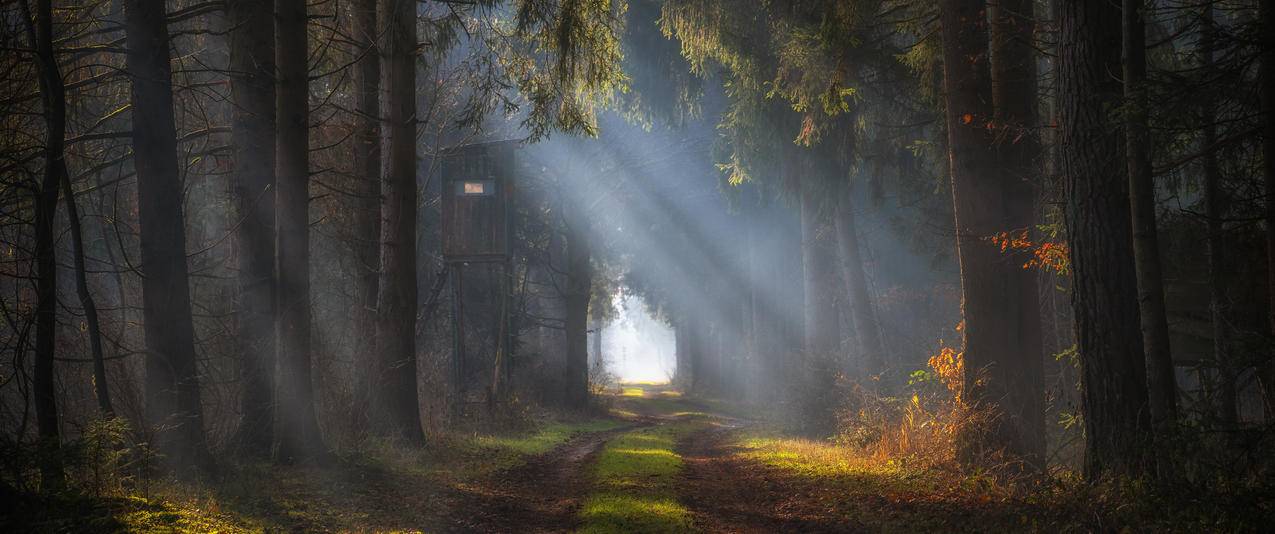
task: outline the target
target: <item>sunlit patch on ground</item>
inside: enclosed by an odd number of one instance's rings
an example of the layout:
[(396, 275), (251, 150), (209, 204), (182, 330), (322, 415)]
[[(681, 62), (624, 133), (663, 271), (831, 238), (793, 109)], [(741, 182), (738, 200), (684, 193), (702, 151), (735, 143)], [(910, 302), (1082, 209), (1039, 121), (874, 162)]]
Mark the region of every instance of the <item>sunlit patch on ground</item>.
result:
[(164, 501), (150, 500), (136, 496), (125, 499), (129, 504), (126, 512), (121, 513), (118, 517), (126, 530), (132, 532), (207, 532), (234, 533), (261, 532), (260, 526), (246, 524), (240, 519), (222, 512), (215, 500)]
[(621, 423), (611, 420), (592, 420), (578, 423), (553, 423), (542, 426), (532, 433), (509, 435), (478, 435), (473, 438), (473, 442), (476, 446), (514, 452), (521, 455), (542, 454), (567, 441), (571, 436), (581, 433), (606, 431), (618, 427)]
[(581, 508), (580, 517), (584, 520), (583, 532), (605, 533), (614, 532), (684, 532), (691, 527), (689, 511), (676, 500), (677, 475), (683, 468), (682, 458), (675, 450), (678, 439), (702, 426), (702, 422), (695, 419), (684, 419), (635, 430), (622, 435), (608, 443), (599, 456), (594, 467), (595, 489)]
[(23, 523), (6, 523), (4, 514), (0, 512), (0, 531), (11, 532), (201, 532), (214, 532), (234, 534), (264, 531), (261, 525), (223, 510), (214, 498), (146, 498), (134, 495), (121, 497), (22, 497), (13, 502), (0, 503), (0, 511), (21, 511)]
[(645, 390), (640, 387), (623, 387), (621, 391), (621, 396), (626, 397), (641, 397), (645, 396)]
[(580, 532), (591, 533), (653, 532), (684, 532), (690, 528), (689, 512), (674, 499), (665, 497), (637, 496), (618, 494), (603, 494), (591, 497), (584, 505), (581, 514), (586, 523)]
[(832, 477), (842, 475), (872, 473), (886, 476), (899, 474), (897, 468), (872, 462), (845, 448), (829, 442), (795, 438), (756, 435), (742, 438), (738, 444), (742, 450), (739, 454), (744, 458), (807, 477)]
[[(452, 489), (475, 493), (490, 491), (482, 482), (496, 473), (563, 445), (574, 436), (611, 430), (627, 423), (610, 418), (575, 421), (550, 421), (528, 432), (433, 436), (424, 448), (381, 441), (366, 442), (358, 452), (346, 453), (323, 466), (279, 466), (263, 461), (224, 464), (221, 480), (214, 489), (201, 489), (156, 482), (148, 486), (149, 498), (139, 492), (49, 503), (49, 510), (61, 510), (55, 518), (28, 513), (23, 524), (11, 530), (0, 521), (2, 532), (66, 531), (72, 524), (93, 531), (224, 533), (276, 531), (356, 531), (415, 532), (439, 521), (438, 515), (445, 512), (441, 494)], [(65, 520), (68, 515), (75, 517), (69, 524)]]

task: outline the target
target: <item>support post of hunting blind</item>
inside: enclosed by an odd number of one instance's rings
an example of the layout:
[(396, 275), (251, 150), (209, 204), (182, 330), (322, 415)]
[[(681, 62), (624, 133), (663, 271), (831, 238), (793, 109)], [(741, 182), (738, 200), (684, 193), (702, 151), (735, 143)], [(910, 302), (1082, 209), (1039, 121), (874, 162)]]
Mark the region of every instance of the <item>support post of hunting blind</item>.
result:
[(460, 419), (468, 402), (470, 371), (465, 342), (464, 269), (471, 264), (495, 264), (499, 266), (496, 338), (493, 342), (492, 368), (486, 402), (491, 410), (508, 386), (513, 347), (510, 296), (514, 274), (509, 243), (511, 232), (510, 224), (513, 189), (515, 141), (498, 141), (459, 146), (442, 154), (442, 240), (443, 256), (451, 281), (453, 346), (452, 377), (454, 398), (452, 416)]

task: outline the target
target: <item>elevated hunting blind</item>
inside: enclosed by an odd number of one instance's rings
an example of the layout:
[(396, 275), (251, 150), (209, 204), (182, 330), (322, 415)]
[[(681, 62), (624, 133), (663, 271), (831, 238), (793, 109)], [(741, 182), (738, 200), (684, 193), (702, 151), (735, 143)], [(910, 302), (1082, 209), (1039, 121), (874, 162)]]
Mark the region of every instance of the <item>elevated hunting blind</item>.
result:
[(509, 258), (510, 214), (512, 199), (515, 141), (498, 141), (461, 146), (444, 153), (442, 169), (442, 253), (448, 263), (504, 262)]
[[(429, 304), (431, 310), (446, 280), (450, 279), (451, 291), (453, 342), (452, 379), (453, 388), (452, 413), (454, 418), (461, 418), (469, 405), (484, 403), (490, 408), (503, 399), (508, 379), (513, 345), (511, 315), (512, 278), (511, 231), (516, 141), (496, 141), (461, 146), (444, 152), (441, 159), (441, 222), (442, 250), (445, 266), (433, 289)], [(469, 349), (465, 344), (466, 301), (464, 287), (466, 266), (475, 263), (487, 264), (477, 280), (495, 282), (496, 329), (491, 354), (468, 355)], [(486, 399), (473, 399), (471, 392), (486, 393)], [(471, 389), (470, 382), (484, 383), (485, 387)]]

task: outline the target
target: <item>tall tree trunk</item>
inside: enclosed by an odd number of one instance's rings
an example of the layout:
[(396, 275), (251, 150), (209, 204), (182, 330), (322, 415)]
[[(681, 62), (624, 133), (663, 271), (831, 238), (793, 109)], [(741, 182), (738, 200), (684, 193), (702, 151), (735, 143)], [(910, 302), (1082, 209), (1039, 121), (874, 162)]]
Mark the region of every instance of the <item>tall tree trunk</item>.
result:
[(93, 383), (95, 396), (102, 416), (106, 418), (113, 418), (115, 414), (110, 397), (107, 379), (100, 324), (97, 307), (88, 286), (85, 255), (81, 223), (72, 185), (68, 173), (62, 172), (61, 180), (67, 207), (69, 232), (72, 238), (73, 260), (77, 295), (85, 315), (85, 325), (90, 343), (91, 358), (93, 363)]
[(126, 0), (127, 69), (131, 79), (132, 135), (137, 181), (143, 307), (146, 347), (146, 411), (148, 424), (157, 429), (156, 444), (171, 466), (187, 474), (190, 465), (211, 472), (212, 464), (204, 433), (185, 248), (183, 194), (178, 169), (167, 21), (163, 2)]
[(673, 315), (671, 319), (672, 328), (675, 338), (675, 361), (674, 382), (681, 387), (689, 387), (689, 363), (687, 351), (687, 347), (688, 333), (685, 325), (685, 321), (678, 315)]
[(1085, 474), (1092, 479), (1108, 474), (1141, 477), (1149, 472), (1151, 449), (1147, 441), (1151, 429), (1134, 265), (1127, 178), (1123, 164), (1124, 150), (1118, 119), (1110, 112), (1122, 102), (1122, 86), (1112, 74), (1121, 70), (1121, 8), (1109, 0), (1077, 0), (1062, 3), (1060, 17), (1059, 89), (1061, 142), (1060, 165), (1066, 189), (1065, 215), (1071, 249), (1073, 305), (1077, 343), (1082, 369), (1084, 418), (1086, 442)]
[(20, 3), (25, 21), (38, 54), (40, 91), (46, 125), (44, 155), (44, 173), (35, 200), (36, 278), (36, 340), (33, 367), (33, 397), (37, 423), (38, 447), (42, 490), (49, 492), (61, 490), (65, 483), (60, 447), (60, 433), (54, 382), (54, 368), (57, 292), (55, 243), (53, 229), (57, 208), (59, 186), (62, 181), (68, 180), (64, 157), (65, 137), (65, 91), (53, 49), (51, 0), (39, 0), (33, 28), (31, 11), (27, 0)]
[[(1210, 101), (1204, 101), (1202, 114), (1203, 128), (1201, 143), (1205, 150), (1202, 159), (1204, 208), (1206, 221), (1206, 243), (1208, 271), (1209, 305), (1212, 328), (1214, 362), (1218, 370), (1217, 418), (1225, 427), (1230, 428), (1237, 422), (1236, 371), (1230, 348), (1230, 334), (1227, 316), (1224, 230), (1223, 219), (1226, 211), (1224, 193), (1221, 188), (1220, 169), (1216, 151), (1217, 135), (1217, 107)], [(1202, 8), (1199, 50), (1203, 77), (1211, 76), (1215, 68), (1215, 27), (1212, 3), (1207, 3)]]
[(415, 338), (415, 320), (417, 309), (416, 254), (417, 194), (416, 169), (416, 107), (415, 84), (416, 13), (415, 2), (403, 0), (381, 0), (379, 7), (379, 27), (384, 29), (382, 69), (382, 89), (385, 93), (383, 136), (386, 162), (384, 166), (381, 259), (381, 273), (378, 304), (377, 351), (383, 359), (380, 378), (379, 399), (390, 433), (418, 443), (424, 439), (419, 416)]
[[(967, 402), (998, 414), (987, 429), (968, 441), (961, 455), (966, 462), (977, 462), (989, 453), (1002, 450), (1032, 466), (1039, 466), (1043, 457), (1043, 395), (1039, 313), (1034, 273), (1023, 270), (1024, 259), (1004, 252), (988, 238), (1000, 233), (1030, 230), (1032, 222), (1032, 189), (1029, 181), (1033, 156), (1027, 147), (1013, 145), (1019, 135), (1007, 136), (1001, 146), (996, 145), (994, 124), (1012, 124), (1019, 128), (1033, 117), (1031, 104), (1018, 101), (1011, 92), (1023, 90), (1030, 54), (1024, 54), (1011, 40), (1024, 38), (1016, 33), (996, 32), (1001, 54), (994, 86), (989, 57), (986, 3), (980, 0), (946, 0), (941, 7), (944, 47), (944, 81), (952, 190), (963, 298), (965, 391)], [(1015, 22), (998, 21), (998, 25), (1023, 24), (1022, 11), (1006, 16)], [(992, 104), (996, 95), (1003, 97), (1003, 117), (998, 117)]]
[[(992, 98), (996, 123), (1000, 129), (995, 147), (1002, 175), (1000, 188), (1004, 222), (1003, 227), (1029, 232), (1035, 225), (1036, 180), (1043, 168), (1042, 147), (1036, 133), (1037, 119), (1037, 55), (1034, 43), (1035, 17), (1033, 0), (997, 0), (991, 8), (991, 56)], [(1008, 299), (1003, 311), (1010, 346), (1003, 376), (1008, 393), (1003, 406), (1014, 418), (1022, 448), (1019, 452), (1038, 469), (1044, 469), (1045, 441), (1044, 382), (1041, 315), (1036, 273), (1022, 267), (1029, 259), (1028, 253), (1009, 254), (1011, 261), (1004, 265)]]
[(602, 315), (602, 306), (594, 306), (592, 312), (593, 333), (592, 342), (592, 356), (594, 365), (604, 365), (602, 350), (602, 334), (604, 325)]
[(354, 53), (359, 55), (354, 67), (355, 107), (356, 113), (353, 154), (355, 178), (360, 196), (356, 198), (354, 238), (357, 275), (357, 303), (353, 318), (355, 342), (353, 355), (356, 387), (353, 411), (356, 429), (366, 429), (375, 390), (374, 377), (379, 375), (379, 359), (376, 352), (376, 316), (380, 269), (381, 210), (380, 85), (380, 52), (377, 48), (377, 0), (359, 0), (351, 7), (353, 23), (352, 36), (356, 42)]
[(277, 460), (286, 463), (310, 460), (324, 450), (315, 412), (312, 377), (309, 260), (309, 229), (308, 58), (306, 0), (275, 0), (276, 58), (278, 67), (277, 118), (277, 186), (275, 190), (277, 217), (277, 238), (276, 242), (278, 291), (276, 314), (279, 365), (278, 390), (278, 439)]
[(687, 326), (688, 339), (687, 344), (687, 366), (690, 376), (689, 389), (694, 392), (702, 392), (706, 384), (704, 365), (704, 355), (705, 339), (707, 335), (707, 326), (701, 315), (693, 314), (688, 317)]
[(589, 239), (585, 232), (586, 222), (580, 217), (569, 217), (566, 223), (567, 288), (564, 296), (566, 307), (565, 331), (566, 337), (565, 388), (568, 406), (578, 409), (584, 408), (588, 400), (588, 370), (587, 325), (593, 275)]
[[(1260, 33), (1263, 37), (1260, 64), (1260, 95), (1262, 118), (1262, 142), (1263, 180), (1266, 192), (1265, 211), (1265, 230), (1268, 264), (1268, 300), (1270, 332), (1275, 336), (1275, 0), (1259, 0)], [(1275, 356), (1270, 356), (1261, 369), (1261, 374), (1267, 421), (1275, 421)]]
[[(40, 82), (42, 102), (46, 118), (45, 175), (40, 197), (36, 200), (39, 217), (47, 217), (47, 227), (37, 230), (37, 236), (43, 232), (48, 241), (37, 239), (37, 250), (41, 253), (52, 250), (52, 219), (56, 213), (57, 196), (56, 189), (49, 199), (44, 197), (49, 180), (56, 179), (67, 200), (68, 224), (72, 242), (73, 261), (77, 295), (85, 314), (85, 324), (90, 343), (94, 392), (101, 414), (108, 418), (115, 416), (109, 392), (97, 308), (88, 287), (82, 228), (69, 174), (65, 162), (65, 135), (66, 103), (62, 76), (53, 51), (51, 15), (51, 1), (41, 0), (38, 5), (39, 20), (37, 25), (27, 25), (37, 51), (37, 61), (40, 67)], [(50, 305), (56, 305), (56, 267), (51, 265), (49, 282), (54, 289), (54, 300)], [(29, 4), (24, 0), (21, 5), (26, 21), (31, 22)], [(47, 376), (51, 380), (52, 369), (51, 365), (46, 376), (42, 372), (35, 382), (41, 382)], [(51, 207), (42, 203), (52, 201)], [(37, 227), (42, 222), (37, 218)], [(40, 283), (46, 279), (41, 275)]]
[(231, 88), (233, 105), (232, 127), (235, 139), (232, 184), (234, 200), (240, 220), (236, 229), (238, 294), (236, 310), (236, 347), (242, 362), (242, 417), (236, 439), (246, 453), (260, 457), (269, 456), (273, 444), (276, 285), (275, 274), (276, 191), (275, 42), (274, 10), (271, 3), (257, 0), (231, 0), (227, 5), (231, 28), (230, 42)]
[(845, 183), (837, 201), (837, 233), (840, 246), (841, 264), (848, 293), (850, 311), (859, 344), (859, 356), (863, 364), (862, 374), (867, 377), (879, 376), (884, 371), (884, 357), (885, 353), (877, 326), (877, 322), (867, 282), (857, 230), (852, 187)]
[[(1149, 107), (1146, 90), (1145, 23), (1140, 12), (1144, 0), (1123, 0), (1123, 31), (1125, 122), (1133, 245), (1138, 287), (1138, 298), (1147, 371), (1149, 407), (1157, 438), (1168, 436), (1176, 422), (1176, 387), (1167, 321), (1156, 219), (1156, 198), (1153, 180), (1148, 121)], [(1161, 458), (1169, 458), (1168, 454), (1157, 455), (1157, 462), (1163, 465)], [(1168, 466), (1164, 465), (1159, 474), (1167, 475)]]
[(832, 208), (822, 201), (828, 195), (821, 180), (817, 179), (808, 154), (803, 153), (797, 156), (802, 162), (801, 168), (800, 191), (801, 234), (805, 307), (805, 339), (804, 348), (808, 355), (824, 358), (837, 356), (839, 346), (838, 319), (835, 303), (836, 267), (835, 243), (831, 243), (831, 236), (820, 232), (821, 223), (828, 218), (824, 208)]

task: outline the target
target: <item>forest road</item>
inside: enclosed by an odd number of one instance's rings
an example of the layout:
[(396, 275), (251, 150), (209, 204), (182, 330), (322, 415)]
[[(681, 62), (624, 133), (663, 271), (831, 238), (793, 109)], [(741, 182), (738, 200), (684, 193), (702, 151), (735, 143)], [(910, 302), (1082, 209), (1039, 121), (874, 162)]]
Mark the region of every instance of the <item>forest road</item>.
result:
[(578, 510), (591, 485), (589, 466), (606, 443), (618, 435), (650, 423), (640, 422), (635, 424), (600, 432), (582, 434), (549, 452), (537, 456), (523, 464), (497, 474), (477, 485), (466, 485), (460, 488), (460, 493), (450, 507), (451, 523), (444, 531), (453, 532), (551, 533), (575, 531), (580, 525)]
[(715, 533), (747, 533), (814, 532), (823, 533), (866, 532), (864, 528), (847, 522), (846, 517), (819, 503), (828, 502), (830, 488), (805, 483), (741, 456), (733, 435), (748, 424), (740, 420), (722, 419), (718, 424), (708, 426), (690, 434), (679, 442), (677, 449), (684, 465), (678, 486), (679, 500), (690, 510), (696, 531)]

